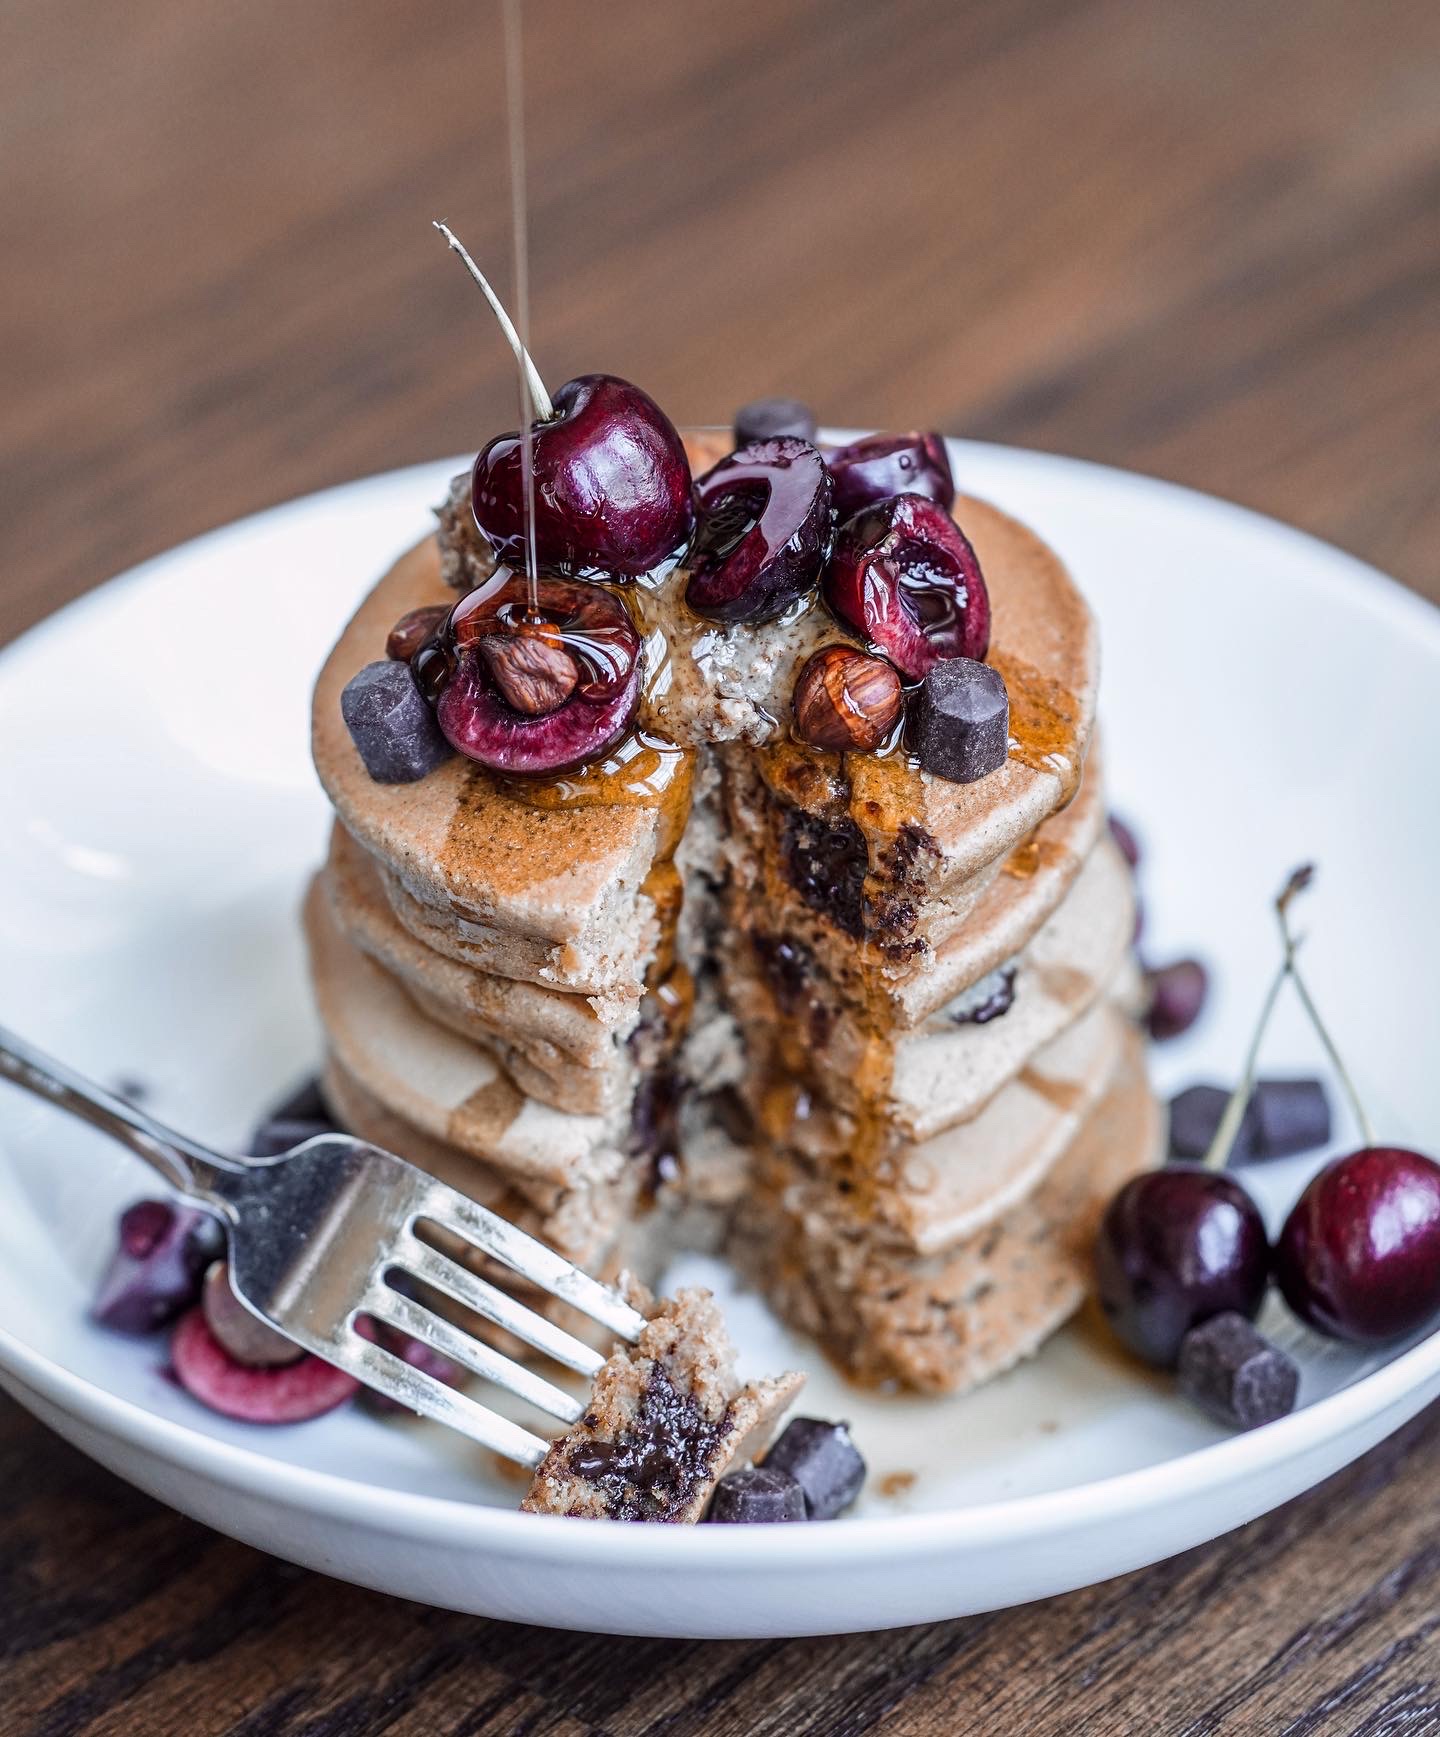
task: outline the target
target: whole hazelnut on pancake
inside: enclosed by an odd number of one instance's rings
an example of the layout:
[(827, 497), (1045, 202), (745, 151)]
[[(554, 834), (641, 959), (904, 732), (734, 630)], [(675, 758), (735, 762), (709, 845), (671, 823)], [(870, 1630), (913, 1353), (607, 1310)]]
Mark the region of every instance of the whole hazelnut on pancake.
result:
[(890, 664), (848, 645), (834, 644), (817, 651), (803, 667), (795, 687), (793, 701), (796, 735), (812, 746), (833, 751), (873, 751), (886, 740), (899, 720), (903, 699), (900, 677)]

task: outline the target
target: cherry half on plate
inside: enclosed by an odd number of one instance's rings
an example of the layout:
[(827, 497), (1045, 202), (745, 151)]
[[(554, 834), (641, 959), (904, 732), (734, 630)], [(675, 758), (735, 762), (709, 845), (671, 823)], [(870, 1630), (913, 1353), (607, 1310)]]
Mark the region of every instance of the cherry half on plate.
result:
[(506, 572), (469, 594), (454, 607), (443, 635), (452, 670), (437, 696), (436, 715), (443, 734), (457, 751), (493, 771), (517, 777), (534, 777), (571, 771), (606, 752), (627, 730), (638, 707), (642, 666), (640, 637), (621, 599), (599, 586), (582, 581), (546, 578), (537, 582), (538, 612), (531, 614), (525, 577)]
[(1275, 1248), (1275, 1276), (1290, 1309), (1311, 1327), (1331, 1337), (1359, 1344), (1381, 1343), (1417, 1331), (1440, 1313), (1440, 1164), (1405, 1148), (1369, 1146), (1330, 1162), (1312, 1179), (1290, 1212)]
[[(553, 395), (554, 417), (536, 423), (532, 431), (536, 560), (541, 573), (630, 579), (660, 569), (680, 555), (693, 526), (690, 470), (681, 437), (659, 406), (641, 389), (614, 376), (591, 373), (567, 382)], [(519, 433), (511, 432), (491, 440), (476, 457), (472, 478), (472, 505), (476, 523), (502, 564), (525, 567), (525, 502)]]
[(278, 1366), (258, 1367), (238, 1362), (215, 1337), (200, 1306), (180, 1318), (171, 1341), (171, 1359), (177, 1380), (188, 1393), (212, 1410), (241, 1421), (268, 1424), (287, 1424), (307, 1421), (335, 1409), (358, 1393), (360, 1382), (315, 1356), (303, 1353), (295, 1360)]
[(697, 615), (722, 623), (756, 623), (775, 618), (814, 587), (829, 551), (832, 529), (830, 473), (816, 448), (797, 436), (781, 436), (750, 443), (718, 462), (695, 486), (698, 521), (684, 600)]
[(903, 492), (861, 512), (841, 525), (823, 583), (824, 599), (838, 619), (881, 651), (911, 680), (920, 680), (941, 660), (961, 657), (983, 662), (989, 646), (990, 610), (987, 588), (975, 552), (945, 508), (919, 494)]
[(834, 482), (834, 508), (841, 523), (865, 508), (902, 493), (920, 494), (949, 511), (955, 496), (954, 481), (944, 440), (938, 433), (874, 434), (829, 453), (827, 460)]

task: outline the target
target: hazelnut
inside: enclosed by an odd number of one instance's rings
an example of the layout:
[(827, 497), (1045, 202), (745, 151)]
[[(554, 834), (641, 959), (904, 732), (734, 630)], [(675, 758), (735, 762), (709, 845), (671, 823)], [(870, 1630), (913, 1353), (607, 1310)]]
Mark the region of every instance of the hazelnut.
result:
[(449, 605), (433, 605), (413, 609), (401, 617), (390, 631), (386, 646), (386, 657), (396, 661), (409, 662), (442, 626), (449, 612)]
[(487, 634), (478, 641), (478, 648), (501, 695), (514, 710), (528, 716), (538, 716), (557, 710), (571, 695), (579, 680), (580, 670), (553, 624), (526, 622), (505, 631)]
[(890, 663), (843, 644), (824, 646), (807, 661), (798, 678), (793, 697), (796, 733), (814, 747), (836, 751), (874, 751), (888, 738), (901, 714), (902, 692), (900, 676)]

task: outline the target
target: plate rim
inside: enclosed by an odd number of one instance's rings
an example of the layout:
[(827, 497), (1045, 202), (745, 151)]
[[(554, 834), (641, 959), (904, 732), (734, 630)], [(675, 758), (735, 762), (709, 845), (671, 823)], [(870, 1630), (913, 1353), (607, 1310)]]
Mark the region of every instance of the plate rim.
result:
[[(82, 1423), (178, 1467), (257, 1497), (385, 1533), (480, 1549), (519, 1542), (519, 1552), (554, 1562), (607, 1558), (622, 1564), (680, 1567), (696, 1551), (707, 1565), (824, 1567), (833, 1557), (931, 1556), (1124, 1519), (1170, 1499), (1189, 1499), (1256, 1477), (1382, 1419), (1392, 1410), (1440, 1375), (1440, 1328), (1348, 1385), (1257, 1431), (1238, 1434), (1142, 1467), (1062, 1488), (918, 1513), (854, 1517), (842, 1525), (772, 1533), (767, 1527), (593, 1527), (564, 1516), (530, 1515), (488, 1503), (407, 1491), (273, 1458), (261, 1447), (233, 1443), (150, 1409), (69, 1369), (0, 1324), (0, 1367), (20, 1385)], [(1245, 530), (1284, 540), (1315, 561), (1314, 583), (1422, 638), (1440, 661), (1440, 607), (1358, 556), (1253, 508), (1161, 477), (1062, 454), (946, 437), (958, 476), (970, 454), (1007, 467), (1094, 476), (1109, 488), (1137, 490), (1192, 512), (1218, 513)], [(381, 484), (403, 490), (467, 460), (456, 456), (376, 472), (282, 501), (201, 533), (96, 585), (0, 647), (0, 687), (15, 656), (29, 656), (84, 615), (225, 539), (279, 525), (291, 515), (330, 511)], [(825, 430), (836, 442), (858, 437), (854, 430)]]

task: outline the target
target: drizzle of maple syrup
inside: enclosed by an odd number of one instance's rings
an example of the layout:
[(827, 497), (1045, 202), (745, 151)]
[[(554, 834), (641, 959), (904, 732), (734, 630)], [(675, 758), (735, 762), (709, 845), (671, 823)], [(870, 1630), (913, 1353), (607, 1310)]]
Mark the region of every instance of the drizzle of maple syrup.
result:
[[(606, 755), (573, 773), (546, 780), (497, 780), (509, 794), (537, 810), (561, 811), (595, 807), (648, 808), (658, 812), (654, 857), (639, 891), (653, 902), (658, 930), (657, 948), (646, 973), (646, 990), (653, 991), (671, 977), (676, 968), (675, 939), (683, 897), (683, 882), (673, 859), (688, 822), (693, 792), (694, 753), (646, 729), (636, 726)], [(686, 1007), (693, 1003), (693, 987)]]
[(895, 740), (875, 754), (852, 753), (845, 756), (845, 772), (850, 783), (849, 813), (866, 834), (892, 838), (906, 825), (920, 825), (925, 809), (925, 788), (918, 762)]
[(992, 646), (988, 660), (1005, 681), (1010, 703), (1010, 734), (1009, 757), (1032, 770), (1056, 775), (1062, 786), (1061, 808), (1069, 802), (1078, 788), (1082, 766), (1079, 748), (1079, 704), (1074, 694), (1024, 660)]
[[(523, 50), (520, 0), (503, 0), (503, 25), (506, 78), (506, 102), (511, 200), (516, 327), (524, 353), (529, 354), (528, 225), (526, 192), (523, 81)], [(520, 431), (520, 456), (526, 539), (526, 575), (531, 618), (539, 617), (538, 564), (536, 550), (532, 425), (536, 411), (524, 362), (517, 356)]]
[[(922, 814), (923, 786), (916, 766), (896, 736), (880, 754), (839, 754), (819, 750), (788, 735), (753, 751), (761, 778), (779, 795), (812, 810), (842, 805), (868, 842), (889, 841), (905, 823), (916, 823)], [(852, 1104), (841, 1117), (846, 1147), (834, 1166), (841, 1187), (858, 1212), (869, 1213), (876, 1191), (889, 1179), (890, 1103), (894, 1069), (893, 1004), (885, 978), (885, 959), (865, 923), (856, 944), (856, 968), (841, 986), (859, 1037), (859, 1055), (850, 1077)], [(766, 1136), (779, 1147), (795, 1146), (797, 1126), (812, 1115), (822, 1084), (804, 1007), (787, 1013), (770, 994), (775, 1033), (758, 1094), (758, 1119)], [(873, 862), (866, 875), (866, 906), (873, 886)]]

